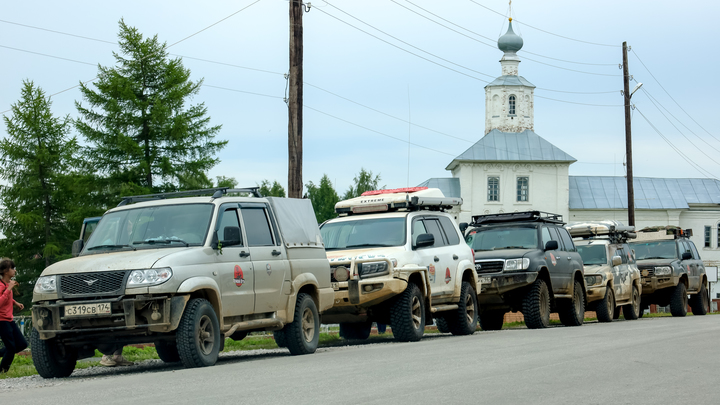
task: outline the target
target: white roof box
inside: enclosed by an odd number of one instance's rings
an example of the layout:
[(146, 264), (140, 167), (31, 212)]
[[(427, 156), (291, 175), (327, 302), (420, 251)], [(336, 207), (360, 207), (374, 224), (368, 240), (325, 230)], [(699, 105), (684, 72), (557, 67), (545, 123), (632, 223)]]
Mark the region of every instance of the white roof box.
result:
[(335, 204), (335, 211), (339, 214), (350, 214), (373, 213), (386, 211), (407, 210), (420, 210), (424, 209), (433, 210), (445, 210), (462, 204), (462, 199), (453, 197), (445, 197), (439, 188), (415, 187), (411, 188), (404, 188), (384, 190), (376, 190), (365, 192), (359, 197), (341, 201)]
[(606, 221), (572, 223), (566, 226), (572, 237), (585, 237), (621, 235), (626, 239), (636, 237), (635, 228), (632, 226), (625, 226), (618, 221), (612, 220)]

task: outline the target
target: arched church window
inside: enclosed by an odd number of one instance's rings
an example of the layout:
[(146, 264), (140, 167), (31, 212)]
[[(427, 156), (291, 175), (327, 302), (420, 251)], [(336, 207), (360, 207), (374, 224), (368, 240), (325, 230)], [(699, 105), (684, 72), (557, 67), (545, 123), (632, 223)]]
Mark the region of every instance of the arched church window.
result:
[(514, 95), (510, 95), (509, 98), (509, 114), (511, 115), (515, 115), (516, 113), (516, 96)]

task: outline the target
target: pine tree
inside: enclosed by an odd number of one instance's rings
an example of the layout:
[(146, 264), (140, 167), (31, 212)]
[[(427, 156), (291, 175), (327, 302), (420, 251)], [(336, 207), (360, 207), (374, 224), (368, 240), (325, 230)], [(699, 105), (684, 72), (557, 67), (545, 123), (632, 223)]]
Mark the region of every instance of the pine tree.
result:
[[(58, 260), (69, 256), (72, 240), (76, 238), (79, 228), (77, 220), (82, 205), (79, 201), (78, 176), (73, 174), (79, 147), (75, 138), (69, 136), (72, 123), (69, 117), (58, 118), (52, 115), (50, 98), (30, 81), (25, 81), (21, 93), (21, 99), (11, 106), (11, 115), (3, 117), (8, 136), (0, 141), (0, 176), (8, 185), (0, 187), (0, 202), (3, 207), (0, 213), (0, 231), (7, 237), (2, 243), (2, 255), (14, 259), (18, 270), (17, 280), (20, 284), (20, 300), (29, 307), (34, 282), (45, 267)], [(75, 221), (70, 220), (74, 215)]]
[(339, 201), (339, 197), (334, 189), (328, 176), (324, 174), (320, 181), (319, 185), (317, 186), (311, 181), (306, 184), (307, 194), (312, 203), (318, 223), (321, 223), (338, 215), (335, 212), (335, 204)]
[(367, 171), (362, 167), (357, 176), (353, 178), (354, 183), (346, 192), (343, 197), (344, 200), (360, 196), (363, 192), (385, 188), (385, 186), (380, 187), (379, 183), (381, 179), (379, 174), (374, 177), (372, 171)]
[(116, 60), (115, 68), (99, 66), (98, 78), (94, 84), (96, 91), (81, 83), (81, 93), (88, 106), (75, 102), (81, 118), (76, 121), (76, 127), (92, 147), (87, 157), (105, 183), (97, 186), (116, 198), (121, 195), (210, 187), (212, 182), (205, 173), (220, 161), (215, 156), (228, 142), (214, 140), (221, 126), (210, 126), (206, 107), (202, 104), (187, 106), (188, 99), (198, 93), (202, 80), (196, 82), (190, 81), (190, 71), (183, 67), (181, 59), (168, 59), (167, 44), (159, 42), (157, 35), (145, 40), (136, 28), (128, 26), (120, 19), (119, 45), (120, 53), (113, 53)]

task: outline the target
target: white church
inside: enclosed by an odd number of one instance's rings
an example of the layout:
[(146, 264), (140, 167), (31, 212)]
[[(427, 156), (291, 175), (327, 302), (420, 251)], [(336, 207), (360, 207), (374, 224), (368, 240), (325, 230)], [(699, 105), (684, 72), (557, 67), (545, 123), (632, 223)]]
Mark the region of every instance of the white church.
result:
[[(577, 160), (534, 132), (534, 85), (518, 74), (519, 58), (517, 53), (523, 46), (523, 39), (514, 33), (511, 21), (508, 30), (498, 41), (498, 48), (505, 53), (501, 59), (502, 75), (486, 86), (485, 135), (472, 146), (452, 160), (446, 168), (453, 176), (449, 178), (431, 178), (418, 186), (439, 187), (447, 196), (460, 197), (464, 200), (457, 217), (458, 222), (470, 222), (472, 215), (536, 210), (561, 214), (566, 222), (615, 219), (627, 224), (627, 179), (622, 176), (569, 176), (569, 167)], [(693, 230), (693, 240), (706, 266), (717, 266), (720, 262), (720, 181), (712, 179), (634, 177), (634, 185), (636, 230), (651, 226), (665, 226), (670, 225)]]

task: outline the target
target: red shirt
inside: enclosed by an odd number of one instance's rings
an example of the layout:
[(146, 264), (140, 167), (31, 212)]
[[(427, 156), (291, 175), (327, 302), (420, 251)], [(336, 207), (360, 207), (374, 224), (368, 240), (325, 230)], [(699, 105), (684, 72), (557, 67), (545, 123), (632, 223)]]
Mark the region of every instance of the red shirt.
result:
[(13, 321), (13, 306), (14, 302), (13, 297), (13, 293), (11, 289), (7, 288), (7, 285), (2, 281), (0, 281), (0, 321)]

